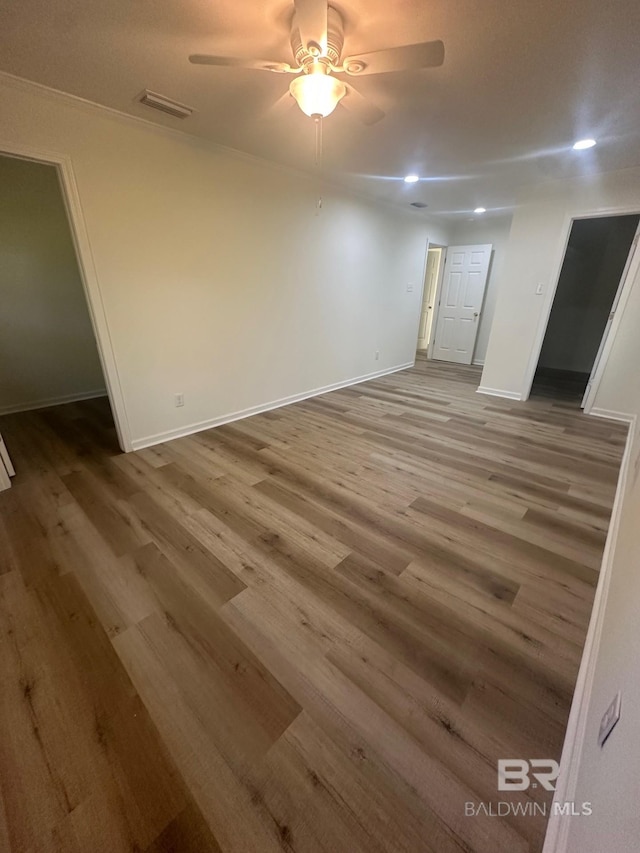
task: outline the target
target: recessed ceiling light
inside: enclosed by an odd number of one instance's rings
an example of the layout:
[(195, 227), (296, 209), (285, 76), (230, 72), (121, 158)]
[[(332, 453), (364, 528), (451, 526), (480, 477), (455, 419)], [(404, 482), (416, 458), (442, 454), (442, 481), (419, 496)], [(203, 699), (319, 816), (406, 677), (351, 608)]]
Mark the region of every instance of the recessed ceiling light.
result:
[(414, 183), (419, 181), (420, 180), (419, 176), (414, 174), (410, 174), (405, 177), (404, 180), (405, 183)]
[(596, 140), (589, 138), (587, 139), (583, 139), (575, 142), (573, 146), (573, 150), (583, 150), (594, 147), (596, 144)]
[(473, 212), (477, 214), (481, 214), (486, 212), (486, 208), (482, 207), (477, 207)]

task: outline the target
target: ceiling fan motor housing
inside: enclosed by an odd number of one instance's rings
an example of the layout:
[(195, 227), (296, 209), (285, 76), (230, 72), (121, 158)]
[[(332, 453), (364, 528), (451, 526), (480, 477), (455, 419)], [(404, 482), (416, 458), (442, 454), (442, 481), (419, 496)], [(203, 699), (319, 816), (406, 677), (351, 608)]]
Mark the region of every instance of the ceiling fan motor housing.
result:
[(339, 66), (343, 48), (344, 40), (343, 20), (339, 12), (329, 5), (328, 10), (327, 45), (325, 54), (318, 56), (316, 52), (309, 50), (309, 46), (303, 44), (295, 14), (292, 22), (291, 39), (291, 45), (296, 65), (306, 69), (309, 65), (317, 60), (321, 61), (325, 60), (330, 66)]

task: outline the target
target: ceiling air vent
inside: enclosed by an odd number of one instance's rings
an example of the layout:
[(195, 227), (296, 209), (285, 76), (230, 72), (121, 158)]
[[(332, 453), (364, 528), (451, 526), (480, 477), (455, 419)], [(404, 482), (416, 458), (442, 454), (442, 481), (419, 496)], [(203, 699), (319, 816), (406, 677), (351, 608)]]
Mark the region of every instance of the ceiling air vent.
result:
[(419, 209), (423, 209), (428, 207), (427, 203), (426, 203), (419, 201), (415, 201), (417, 202), (412, 202), (410, 203), (412, 207)]
[(184, 119), (188, 118), (193, 114), (194, 110), (189, 107), (171, 100), (166, 97), (148, 90), (145, 90), (139, 98), (139, 102), (154, 109), (164, 112), (177, 118)]

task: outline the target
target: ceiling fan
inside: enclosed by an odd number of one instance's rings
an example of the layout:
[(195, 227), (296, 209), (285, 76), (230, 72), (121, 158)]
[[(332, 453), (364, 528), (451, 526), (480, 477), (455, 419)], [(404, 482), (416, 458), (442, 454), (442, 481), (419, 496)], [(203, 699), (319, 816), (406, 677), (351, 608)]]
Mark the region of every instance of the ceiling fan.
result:
[(294, 98), (304, 113), (317, 120), (330, 114), (338, 104), (351, 111), (365, 124), (372, 124), (383, 118), (384, 113), (349, 84), (337, 78), (335, 74), (345, 73), (351, 77), (441, 66), (444, 60), (444, 46), (442, 40), (431, 41), (342, 57), (344, 38), (343, 20), (341, 14), (325, 0), (294, 0), (295, 11), (292, 22), (291, 41), (294, 63), (199, 54), (191, 55), (188, 60), (195, 64), (244, 68), (296, 75), (288, 90), (272, 109), (278, 112), (291, 106)]

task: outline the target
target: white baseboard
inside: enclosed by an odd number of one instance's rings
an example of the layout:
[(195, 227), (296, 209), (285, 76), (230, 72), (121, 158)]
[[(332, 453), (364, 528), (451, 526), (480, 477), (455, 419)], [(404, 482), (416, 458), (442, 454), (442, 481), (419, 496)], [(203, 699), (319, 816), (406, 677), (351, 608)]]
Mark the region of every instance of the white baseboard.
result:
[(132, 450), (137, 451), (167, 441), (182, 437), (249, 417), (253, 415), (269, 411), (336, 390), (410, 368), (414, 366), (414, 361), (403, 364), (297, 394), (204, 421), (199, 422), (138, 439), (132, 440)]
[(473, 365), (478, 366), (484, 366), (484, 362), (485, 363), (483, 359), (474, 359), (472, 362)]
[(607, 419), (622, 421), (628, 423), (633, 423), (635, 420), (635, 415), (616, 411), (593, 407), (589, 411), (585, 413), (591, 416)]
[[(627, 415), (618, 419), (627, 420), (631, 424), (628, 434), (620, 470), (611, 518), (588, 630), (575, 689), (560, 762), (560, 770), (553, 802), (561, 803), (574, 802), (577, 787), (582, 754), (586, 736), (586, 727), (596, 668), (602, 636), (603, 626), (622, 511), (622, 505), (631, 459), (631, 450), (636, 430), (636, 416)], [(567, 853), (571, 817), (553, 813), (556, 807), (552, 806), (542, 853)], [(589, 413), (598, 417), (612, 417), (612, 413), (602, 414), (603, 410), (593, 410)]]
[(520, 393), (516, 392), (492, 388), (484, 386), (480, 386), (476, 389), (478, 393), (514, 400), (521, 401), (523, 396)]
[(107, 396), (107, 390), (105, 388), (96, 390), (82, 392), (51, 398), (42, 399), (35, 401), (7, 406), (0, 406), (0, 415), (36, 410), (78, 401), (92, 399), (103, 396)]

